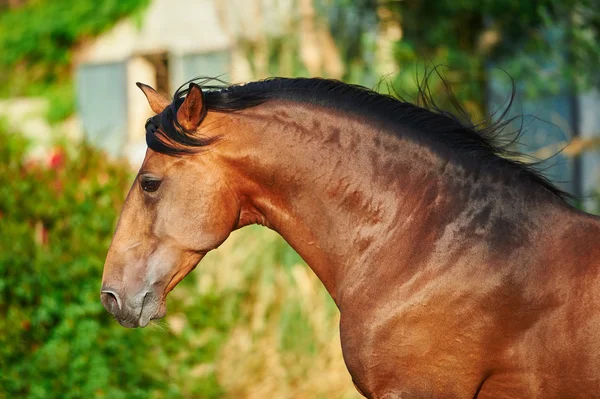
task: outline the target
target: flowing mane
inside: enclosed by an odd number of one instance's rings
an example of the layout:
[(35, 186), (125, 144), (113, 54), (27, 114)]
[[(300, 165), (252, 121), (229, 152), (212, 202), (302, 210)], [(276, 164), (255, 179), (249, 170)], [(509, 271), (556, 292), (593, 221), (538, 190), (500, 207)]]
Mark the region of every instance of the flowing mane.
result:
[[(515, 139), (504, 145), (498, 143), (497, 137), (512, 120), (506, 118), (510, 107), (510, 103), (495, 122), (478, 125), (471, 122), (466, 111), (452, 98), (457, 114), (446, 112), (437, 107), (425, 82), (420, 91), (420, 106), (356, 85), (352, 85), (334, 80), (318, 78), (272, 78), (240, 85), (229, 85), (216, 79), (200, 78), (192, 80), (203, 88), (205, 111), (231, 113), (257, 106), (272, 100), (285, 100), (329, 108), (357, 117), (362, 117), (381, 124), (384, 130), (401, 138), (421, 142), (445, 156), (486, 169), (501, 168), (519, 176), (522, 181), (541, 187), (562, 200), (566, 200), (570, 195), (557, 187), (535, 169), (536, 163), (525, 163), (511, 159), (524, 155), (510, 149)], [(146, 127), (146, 140), (149, 148), (160, 153), (176, 156), (194, 152), (210, 144), (211, 140), (185, 131), (176, 119), (177, 111), (188, 92), (187, 82), (176, 91), (172, 104), (163, 112), (148, 120)], [(521, 136), (518, 130), (516, 137)]]

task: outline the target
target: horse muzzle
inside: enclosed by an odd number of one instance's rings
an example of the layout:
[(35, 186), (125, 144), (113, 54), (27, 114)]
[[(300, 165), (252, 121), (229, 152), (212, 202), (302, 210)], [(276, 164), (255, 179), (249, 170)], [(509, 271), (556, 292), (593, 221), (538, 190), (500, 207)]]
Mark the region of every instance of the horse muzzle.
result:
[(116, 320), (123, 326), (129, 328), (144, 327), (152, 320), (163, 317), (166, 313), (166, 309), (162, 300), (156, 295), (154, 291), (146, 290), (140, 292), (132, 297), (128, 297), (117, 290), (110, 287), (102, 287), (101, 294), (101, 302), (107, 311), (115, 316)]

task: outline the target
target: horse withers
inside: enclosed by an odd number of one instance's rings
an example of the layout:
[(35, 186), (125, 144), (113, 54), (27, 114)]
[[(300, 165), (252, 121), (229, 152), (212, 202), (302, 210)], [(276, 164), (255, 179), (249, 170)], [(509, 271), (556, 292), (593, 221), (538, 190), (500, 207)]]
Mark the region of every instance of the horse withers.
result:
[(278, 232), (304, 259), (321, 280), (341, 311), (341, 341), (345, 363), (359, 391), (368, 398), (453, 398), (532, 397), (555, 398), (600, 396), (600, 225), (598, 219), (574, 209), (565, 200), (565, 194), (528, 166), (508, 159), (506, 150), (491, 139), (502, 124), (480, 129), (462, 123), (450, 114), (435, 112), (354, 86), (323, 79), (275, 79), (229, 87), (203, 86), (193, 82), (177, 92), (172, 102), (146, 85), (139, 85), (156, 115), (146, 123), (147, 155), (126, 200), (104, 267), (101, 301), (124, 327), (142, 327), (166, 314), (165, 296), (198, 264), (204, 255), (219, 246), (233, 230), (258, 222)]

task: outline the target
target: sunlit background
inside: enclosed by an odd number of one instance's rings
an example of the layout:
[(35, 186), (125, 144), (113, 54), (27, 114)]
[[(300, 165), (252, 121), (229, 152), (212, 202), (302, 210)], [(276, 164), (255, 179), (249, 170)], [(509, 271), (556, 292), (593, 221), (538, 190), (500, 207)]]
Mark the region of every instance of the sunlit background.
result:
[(147, 102), (134, 83), (139, 80), (171, 95), (184, 81), (199, 76), (217, 77), (233, 83), (275, 76), (325, 76), (416, 99), (418, 82), (436, 66), (428, 87), (443, 107), (451, 100), (436, 72), (444, 77), (476, 121), (501, 112), (510, 97), (512, 79), (517, 90), (511, 115), (525, 114), (509, 126), (526, 130), (517, 148), (542, 159), (558, 153), (542, 166), (557, 184), (580, 198), (576, 204), (593, 212), (598, 211), (600, 116), (600, 4), (595, 0), (371, 0), (0, 0), (0, 398), (358, 398), (341, 356), (336, 307), (310, 269), (275, 233), (255, 226), (236, 232), (169, 295), (167, 317), (145, 329), (129, 330), (118, 325), (99, 304), (99, 290), (102, 267), (121, 204), (145, 150), (143, 122), (151, 115)]

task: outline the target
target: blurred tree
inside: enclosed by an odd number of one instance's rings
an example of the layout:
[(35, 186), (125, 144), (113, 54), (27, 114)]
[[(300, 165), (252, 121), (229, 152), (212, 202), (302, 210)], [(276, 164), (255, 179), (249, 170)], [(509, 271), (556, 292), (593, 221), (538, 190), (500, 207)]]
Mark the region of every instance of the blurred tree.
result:
[(342, 79), (346, 81), (368, 85), (374, 84), (378, 78), (376, 70), (376, 44), (378, 37), (378, 18), (377, 13), (378, 3), (372, 0), (328, 0), (321, 2), (316, 0), (315, 4), (319, 15), (323, 16), (334, 38), (341, 57), (346, 65), (346, 72)]
[(337, 50), (336, 42), (327, 26), (326, 21), (319, 17), (321, 10), (313, 0), (282, 0), (278, 1), (252, 0), (222, 0), (215, 3), (221, 17), (221, 22), (236, 43), (233, 49), (234, 63), (232, 77), (234, 81), (243, 81), (264, 78), (271, 76), (322, 76), (339, 79), (344, 75), (345, 65)]
[(485, 90), (488, 78), (485, 67), (491, 64), (500, 66), (516, 79), (527, 82), (526, 89), (529, 94), (535, 95), (547, 90), (554, 93), (560, 88), (557, 82), (571, 82), (581, 88), (600, 85), (600, 75), (596, 72), (600, 61), (600, 5), (597, 0), (538, 0), (532, 1), (510, 0), (410, 0), (406, 1), (342, 0), (329, 0), (321, 7), (326, 7), (330, 27), (346, 60), (362, 60), (366, 69), (370, 68), (374, 46), (366, 45), (375, 32), (380, 31), (390, 24), (399, 24), (402, 36), (394, 45), (394, 58), (398, 67), (397, 81), (407, 92), (414, 88), (415, 66), (428, 64), (447, 66), (444, 75), (470, 110), (481, 112), (485, 107)]

